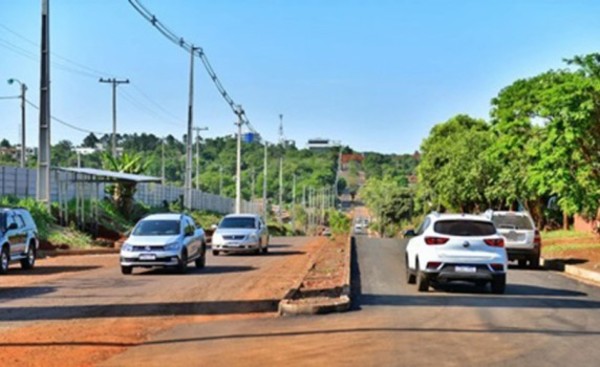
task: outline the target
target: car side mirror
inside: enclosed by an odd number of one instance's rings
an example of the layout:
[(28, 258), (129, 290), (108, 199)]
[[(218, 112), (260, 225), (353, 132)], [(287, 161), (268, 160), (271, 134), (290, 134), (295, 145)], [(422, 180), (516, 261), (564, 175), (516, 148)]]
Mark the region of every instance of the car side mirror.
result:
[(12, 223), (8, 226), (7, 230), (13, 230), (18, 229), (18, 227), (17, 223), (14, 222)]
[(413, 228), (408, 230), (404, 231), (403, 236), (405, 238), (409, 238), (417, 236)]

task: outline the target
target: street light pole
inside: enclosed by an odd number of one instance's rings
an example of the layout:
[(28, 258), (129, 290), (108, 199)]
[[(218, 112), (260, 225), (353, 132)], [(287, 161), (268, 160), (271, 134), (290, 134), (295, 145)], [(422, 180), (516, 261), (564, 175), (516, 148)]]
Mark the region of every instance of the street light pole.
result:
[(241, 213), (241, 141), (242, 127), (243, 121), (242, 119), (243, 111), (241, 106), (238, 106), (236, 113), (238, 116), (238, 121), (234, 124), (238, 126), (237, 141), (237, 149), (236, 172), (236, 188), (235, 209), (235, 213), (237, 214)]
[(50, 94), (50, 48), (49, 25), (49, 0), (42, 0), (41, 18), (41, 48), (40, 79), (39, 131), (38, 162), (36, 184), (36, 199), (44, 203), (49, 211), (51, 206), (50, 189), (50, 174), (51, 156), (50, 152), (51, 134), (51, 117)]
[(23, 83), (17, 79), (13, 78), (8, 79), (8, 84), (12, 84), (15, 82), (19, 84), (21, 89), (20, 100), (21, 98), (21, 143), (20, 166), (22, 168), (24, 168), (26, 163), (26, 96), (27, 86)]

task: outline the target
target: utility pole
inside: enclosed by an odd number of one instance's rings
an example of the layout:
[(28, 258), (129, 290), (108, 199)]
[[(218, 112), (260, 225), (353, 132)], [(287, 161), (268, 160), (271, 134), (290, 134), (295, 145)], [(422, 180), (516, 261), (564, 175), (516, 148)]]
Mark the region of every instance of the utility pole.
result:
[(219, 196), (222, 196), (223, 181), (222, 180), (223, 169), (222, 165), (219, 165)]
[(189, 84), (188, 114), (186, 153), (185, 178), (184, 203), (185, 209), (191, 209), (192, 203), (192, 149), (193, 141), (192, 137), (193, 121), (193, 101), (194, 79), (194, 52), (199, 49), (192, 45), (190, 49), (190, 61)]
[(21, 169), (25, 167), (26, 159), (26, 96), (27, 86), (23, 83), (17, 79), (13, 78), (8, 79), (8, 84), (19, 83), (21, 91), (20, 97), (21, 101), (21, 137), (21, 144), (20, 165)]
[(196, 180), (195, 179), (196, 185), (196, 190), (200, 190), (200, 185), (199, 178), (200, 168), (199, 170), (200, 164), (200, 131), (207, 131), (209, 127), (193, 127), (193, 129), (196, 133), (196, 170), (195, 174)]
[(237, 151), (236, 174), (236, 190), (235, 209), (235, 213), (238, 214), (241, 212), (241, 139), (242, 129), (243, 119), (242, 121), (243, 110), (241, 106), (238, 106), (236, 113), (238, 116), (238, 122), (234, 123), (238, 126), (237, 143)]
[(113, 124), (112, 139), (112, 156), (117, 157), (116, 140), (117, 121), (116, 104), (116, 87), (120, 84), (129, 84), (129, 79), (122, 80), (118, 80), (115, 78), (107, 78), (109, 79), (100, 78), (99, 81), (101, 83), (110, 83), (112, 86), (112, 120)]
[(41, 19), (41, 57), (40, 90), (39, 129), (38, 164), (36, 187), (36, 199), (46, 204), (49, 211), (50, 209), (50, 166), (51, 162), (50, 149), (50, 130), (51, 126), (50, 101), (50, 55), (49, 32), (49, 0), (42, 0)]
[(296, 194), (296, 176), (297, 175), (293, 174), (293, 178), (292, 195), (291, 217), (292, 229), (292, 233), (295, 234), (295, 214)]
[(282, 221), (282, 216), (283, 194), (283, 154), (285, 147), (285, 142), (283, 126), (283, 114), (279, 114), (280, 123), (279, 128), (279, 143), (282, 150), (281, 155), (279, 161), (279, 204), (278, 219), (281, 224)]
[(164, 185), (165, 185), (166, 181), (165, 174), (165, 138), (161, 139), (161, 184)]
[(263, 168), (264, 172), (263, 173), (263, 210), (264, 222), (267, 223), (268, 211), (267, 196), (267, 192), (268, 158), (268, 143), (266, 140), (264, 143), (264, 159)]

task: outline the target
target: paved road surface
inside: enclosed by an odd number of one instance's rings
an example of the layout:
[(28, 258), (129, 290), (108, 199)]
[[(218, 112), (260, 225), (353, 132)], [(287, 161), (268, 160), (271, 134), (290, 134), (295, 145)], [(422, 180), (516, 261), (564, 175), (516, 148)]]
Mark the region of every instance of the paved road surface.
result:
[(376, 366), (599, 366), (600, 360), (600, 290), (555, 273), (540, 270), (510, 269), (506, 295), (491, 295), (487, 289), (479, 289), (469, 286), (457, 286), (422, 294), (404, 282), (403, 242), (362, 238), (357, 240), (356, 250), (358, 261), (355, 271), (355, 310), (348, 313), (323, 316), (214, 322), (200, 325), (182, 325), (160, 334), (144, 345), (131, 350), (106, 362), (105, 366), (139, 365), (150, 366), (179, 365), (250, 366), (283, 365)]

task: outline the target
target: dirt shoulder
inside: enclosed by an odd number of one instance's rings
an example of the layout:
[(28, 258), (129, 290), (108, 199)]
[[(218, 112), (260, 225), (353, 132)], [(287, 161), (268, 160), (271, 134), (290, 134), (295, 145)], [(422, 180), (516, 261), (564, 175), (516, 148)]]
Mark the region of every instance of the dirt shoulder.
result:
[(600, 272), (600, 237), (585, 233), (571, 233), (569, 237), (563, 237), (544, 239), (542, 245), (542, 257), (547, 260), (556, 260), (568, 265), (575, 265), (584, 269)]
[(123, 277), (118, 270), (118, 259), (117, 255), (59, 257), (40, 260), (36, 268), (28, 272), (15, 268), (7, 276), (0, 278), (0, 362), (0, 366), (93, 366), (146, 341), (154, 334), (182, 324), (204, 323), (217, 320), (235, 320), (251, 318), (276, 318), (277, 303), (305, 274), (309, 260), (320, 247), (322, 239), (279, 239), (275, 240), (268, 256), (209, 256), (207, 268), (199, 270), (192, 268), (183, 276), (157, 271), (140, 271), (131, 277)]

